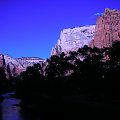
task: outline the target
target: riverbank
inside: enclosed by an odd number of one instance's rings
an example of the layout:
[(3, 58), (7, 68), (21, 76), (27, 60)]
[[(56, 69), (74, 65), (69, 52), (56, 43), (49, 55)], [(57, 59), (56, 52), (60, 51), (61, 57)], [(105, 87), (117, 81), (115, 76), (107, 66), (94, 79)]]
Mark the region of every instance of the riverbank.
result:
[(58, 99), (55, 99), (51, 97), (42, 96), (38, 98), (28, 98), (28, 100), (24, 101), (22, 101), (21, 106), (24, 111), (25, 112), (30, 114), (34, 114), (36, 116), (41, 115), (42, 118), (46, 120), (48, 119), (51, 120), (63, 120), (72, 119), (70, 118), (77, 120), (75, 119), (79, 119), (78, 118), (83, 120), (84, 119), (104, 120), (105, 118), (108, 119), (113, 118), (111, 117), (118, 118), (120, 117), (119, 115), (120, 113), (119, 107), (120, 109), (120, 104), (114, 103), (109, 103), (101, 101), (93, 101), (87, 100), (87, 99), (80, 96), (63, 96)]
[(119, 113), (120, 115), (120, 104), (116, 102), (112, 103), (103, 101), (98, 101), (91, 99), (91, 100), (87, 98), (88, 97), (82, 95), (76, 96), (62, 96), (56, 97), (58, 98), (42, 95), (34, 95), (34, 97), (30, 96), (25, 99), (21, 101), (20, 99), (12, 98), (10, 97), (14, 95), (14, 92), (12, 93), (3, 94), (4, 99), (0, 107), (2, 115), (2, 116), (1, 120), (67, 120), (71, 119), (78, 120), (76, 119), (84, 120), (89, 119), (96, 120), (100, 120), (109, 119), (113, 117), (117, 119), (120, 118)]
[(0, 97), (0, 102), (3, 102), (3, 98), (1, 94)]

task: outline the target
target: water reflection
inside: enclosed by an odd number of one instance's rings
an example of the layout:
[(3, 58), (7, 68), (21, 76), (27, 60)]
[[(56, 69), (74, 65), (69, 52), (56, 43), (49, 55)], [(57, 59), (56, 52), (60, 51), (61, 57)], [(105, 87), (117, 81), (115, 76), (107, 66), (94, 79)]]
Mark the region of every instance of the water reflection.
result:
[(13, 104), (17, 104), (21, 101), (18, 99), (10, 98), (10, 95), (15, 93), (6, 93), (8, 94), (3, 94), (4, 100), (1, 104), (0, 108), (1, 107), (2, 120), (23, 120), (23, 118), (21, 116), (19, 110), (20, 112), (20, 107), (13, 106), (15, 105)]

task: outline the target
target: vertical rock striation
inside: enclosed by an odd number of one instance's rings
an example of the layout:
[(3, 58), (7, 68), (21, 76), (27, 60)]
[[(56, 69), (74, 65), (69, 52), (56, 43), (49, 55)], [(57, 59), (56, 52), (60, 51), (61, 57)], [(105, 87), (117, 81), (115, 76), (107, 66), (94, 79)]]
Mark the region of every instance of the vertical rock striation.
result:
[(117, 41), (115, 40), (120, 41), (120, 11), (115, 9), (113, 10), (111, 10), (107, 8), (102, 16), (97, 19), (97, 21), (95, 31), (95, 35), (93, 41), (91, 42), (89, 46), (91, 47), (95, 46), (99, 48), (108, 47), (112, 45), (112, 42)]

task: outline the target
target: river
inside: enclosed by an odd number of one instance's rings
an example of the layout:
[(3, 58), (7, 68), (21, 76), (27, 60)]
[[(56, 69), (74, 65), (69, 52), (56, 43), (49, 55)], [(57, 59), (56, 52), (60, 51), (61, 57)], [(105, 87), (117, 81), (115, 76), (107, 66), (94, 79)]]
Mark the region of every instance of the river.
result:
[[(48, 115), (41, 113), (37, 114), (32, 112), (33, 113), (29, 113), (23, 112), (19, 106), (15, 106), (15, 104), (19, 104), (21, 100), (20, 99), (12, 98), (11, 97), (12, 94), (16, 94), (14, 92), (8, 93), (2, 95), (4, 99), (2, 103), (0, 103), (0, 120), (49, 120), (60, 120), (65, 118), (65, 120), (73, 117), (75, 120), (75, 117), (79, 117), (84, 116), (84, 118), (87, 114), (89, 117), (90, 118), (99, 119), (99, 120), (103, 119), (103, 116), (106, 116), (106, 118), (110, 117), (110, 115), (114, 115), (114, 117), (120, 114), (120, 109), (119, 111), (120, 105), (106, 104), (98, 103), (100, 104), (93, 102), (79, 102), (73, 106), (73, 105), (68, 103), (70, 102), (71, 99), (67, 100), (67, 98), (63, 101), (69, 101), (69, 102), (65, 102), (67, 103), (62, 105), (65, 107), (56, 106), (62, 108), (62, 111), (61, 111), (59, 111), (59, 113), (55, 115), (57, 116), (52, 115)], [(52, 113), (52, 107), (50, 107), (50, 113)], [(64, 114), (65, 113), (66, 117), (62, 117)], [(76, 110), (74, 116), (74, 111), (72, 110)], [(79, 101), (78, 97), (77, 100), (75, 102)], [(79, 108), (79, 111), (76, 109)], [(56, 111), (58, 110), (56, 109), (55, 109)], [(63, 112), (63, 115), (62, 113), (60, 112)], [(67, 111), (65, 112), (64, 112), (63, 111)], [(70, 107), (70, 111), (69, 109)]]
[(13, 94), (15, 93), (13, 92), (9, 93), (7, 93), (2, 95), (4, 99), (2, 103), (0, 104), (1, 114), (1, 119), (4, 120), (24, 120), (20, 113), (20, 107), (16, 106), (15, 105), (15, 104), (19, 104), (20, 102), (20, 100), (18, 99), (12, 98), (10, 97), (12, 93)]
[(20, 103), (21, 100), (20, 99), (12, 98), (11, 97), (12, 94), (16, 94), (13, 92), (9, 92), (11, 93), (2, 94), (2, 95), (4, 99), (2, 103), (0, 103), (0, 120), (43, 120), (42, 116), (41, 114), (37, 115), (32, 113), (26, 113), (26, 112), (24, 113), (19, 106), (15, 106)]

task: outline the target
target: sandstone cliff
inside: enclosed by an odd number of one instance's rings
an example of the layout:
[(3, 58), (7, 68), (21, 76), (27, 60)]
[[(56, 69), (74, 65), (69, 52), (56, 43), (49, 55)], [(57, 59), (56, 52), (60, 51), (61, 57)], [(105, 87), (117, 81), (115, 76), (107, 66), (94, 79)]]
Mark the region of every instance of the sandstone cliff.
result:
[(57, 43), (53, 49), (52, 47), (51, 55), (57, 55), (61, 53), (62, 52), (68, 53), (69, 51), (73, 51), (78, 49), (79, 48), (84, 46), (85, 45), (89, 45), (91, 47), (95, 46), (99, 48), (108, 47), (112, 45), (112, 42), (117, 41), (115, 40), (120, 41), (120, 11), (115, 9), (111, 10), (107, 8), (102, 16), (99, 16), (96, 23), (96, 27), (95, 25), (91, 25), (87, 26), (79, 27), (71, 29), (64, 29), (61, 33)]
[(5, 69), (6, 74), (9, 76), (9, 75), (13, 75), (17, 73), (18, 74), (19, 74), (23, 71), (25, 71), (28, 66), (32, 66), (37, 63), (43, 64), (41, 63), (45, 62), (45, 59), (43, 59), (36, 57), (30, 57), (16, 58), (12, 58), (11, 56), (7, 55), (0, 54), (0, 67), (4, 67)]
[(95, 32), (95, 25), (91, 25), (89, 26), (77, 27), (72, 29), (68, 28), (70, 29), (63, 29), (65, 30), (61, 31), (60, 38), (59, 37), (58, 42), (53, 49), (52, 48), (51, 55), (61, 54), (59, 53), (63, 52), (68, 53), (66, 52), (77, 50), (79, 48), (84, 46), (85, 45), (90, 45), (88, 44), (92, 41), (90, 40), (93, 40)]
[(107, 8), (102, 16), (97, 19), (96, 27), (95, 29), (95, 33), (94, 40), (90, 43), (90, 47), (96, 46), (96, 47), (100, 48), (107, 47), (111, 46), (112, 42), (116, 41), (116, 40), (120, 41), (120, 11), (115, 9), (113, 10), (111, 10)]

